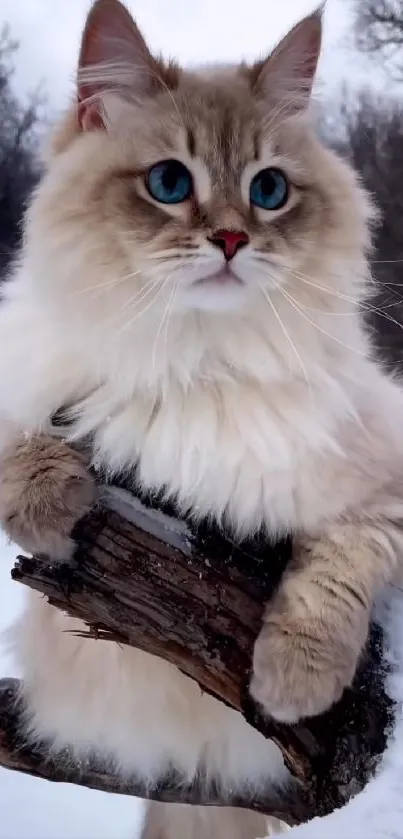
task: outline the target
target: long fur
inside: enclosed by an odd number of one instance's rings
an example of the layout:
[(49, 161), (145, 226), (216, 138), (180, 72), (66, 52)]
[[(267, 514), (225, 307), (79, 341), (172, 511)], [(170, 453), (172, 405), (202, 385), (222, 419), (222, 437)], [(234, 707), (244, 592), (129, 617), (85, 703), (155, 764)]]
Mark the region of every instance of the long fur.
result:
[[(72, 423), (64, 429), (65, 441), (92, 439), (92, 465), (109, 473), (134, 470), (143, 488), (163, 490), (184, 513), (221, 522), (239, 538), (263, 529), (269, 537), (294, 532), (299, 549), (276, 605), (269, 608), (255, 655), (255, 696), (280, 718), (294, 719), (302, 713), (314, 713), (335, 699), (351, 676), (366, 633), (372, 600), (378, 588), (395, 573), (402, 546), (402, 391), (371, 358), (370, 342), (363, 324), (370, 284), (367, 260), (374, 209), (353, 171), (317, 140), (308, 112), (279, 107), (270, 91), (270, 66), (250, 76), (246, 67), (169, 72), (150, 93), (142, 83), (132, 97), (110, 85), (110, 63), (106, 87), (79, 110), (74, 107), (56, 132), (46, 173), (28, 210), (22, 256), (3, 292), (0, 332), (5, 350), (0, 357), (3, 468), (0, 480), (0, 514), (5, 527), (28, 545), (27, 522), (38, 522), (38, 505), (52, 512), (55, 533), (67, 535), (78, 506), (65, 491), (76, 480), (78, 467), (61, 442), (63, 467), (54, 466), (54, 451), (46, 468), (37, 469), (38, 445), (46, 447), (51, 415), (62, 407)], [(189, 781), (200, 771), (230, 788), (257, 787), (270, 777), (283, 784), (288, 778), (279, 750), (172, 667), (141, 652), (77, 638), (70, 631), (81, 626), (34, 595), (14, 636), (24, 673), (28, 737), (48, 736), (57, 748), (68, 741), (81, 755), (95, 747), (109, 757), (117, 772), (142, 774), (150, 783), (173, 764)], [(192, 172), (197, 200), (188, 206), (161, 207), (147, 195), (143, 175), (154, 162), (175, 157)], [(251, 177), (267, 165), (283, 168), (293, 185), (288, 206), (272, 215), (249, 208), (248, 192)], [(248, 229), (252, 242), (232, 260), (239, 281), (224, 285), (203, 282), (222, 267), (222, 254), (208, 242), (209, 231), (225, 227)], [(313, 618), (317, 661), (302, 630)], [(55, 550), (56, 540), (42, 525), (43, 549)], [(88, 485), (78, 507), (85, 513), (93, 489)], [(93, 108), (98, 97), (103, 103), (95, 119)], [(285, 646), (296, 637), (299, 650)], [(273, 661), (285, 666), (273, 675)]]

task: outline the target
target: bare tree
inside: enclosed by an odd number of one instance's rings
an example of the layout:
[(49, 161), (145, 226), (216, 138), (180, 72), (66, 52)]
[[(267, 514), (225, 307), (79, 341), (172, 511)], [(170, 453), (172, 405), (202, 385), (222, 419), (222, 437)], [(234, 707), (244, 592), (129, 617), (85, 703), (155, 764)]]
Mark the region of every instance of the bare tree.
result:
[(375, 298), (369, 301), (365, 313), (375, 331), (377, 343), (382, 355), (395, 363), (403, 361), (403, 242), (401, 224), (403, 213), (403, 108), (398, 100), (381, 98), (368, 91), (362, 91), (359, 95), (355, 92), (350, 95), (344, 92), (341, 103), (336, 109), (330, 110), (324, 130), (329, 143), (350, 160), (354, 167), (360, 174), (364, 184), (374, 198), (380, 213), (379, 223), (375, 231), (375, 246), (372, 263), (372, 271), (378, 285), (378, 292)]
[(37, 162), (38, 127), (44, 99), (40, 89), (30, 96), (26, 102), (17, 96), (13, 83), (15, 54), (18, 50), (18, 43), (12, 40), (8, 27), (4, 26), (0, 33), (0, 276), (4, 271), (20, 238), (20, 221), (26, 201), (39, 176), (39, 168)]
[(375, 57), (380, 62), (386, 60), (388, 64), (388, 69), (397, 80), (403, 81), (403, 0), (355, 0), (355, 18), (354, 35), (357, 48), (361, 51)]

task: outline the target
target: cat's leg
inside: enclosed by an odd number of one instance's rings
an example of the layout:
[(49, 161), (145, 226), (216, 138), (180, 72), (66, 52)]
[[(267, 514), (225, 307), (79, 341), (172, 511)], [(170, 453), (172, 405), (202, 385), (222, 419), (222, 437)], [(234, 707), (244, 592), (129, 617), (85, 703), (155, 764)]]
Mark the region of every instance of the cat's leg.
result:
[(260, 814), (240, 809), (152, 803), (147, 810), (141, 839), (261, 839), (275, 832), (281, 832), (281, 823)]
[(399, 556), (403, 551), (403, 532), (401, 524), (379, 516), (363, 521), (340, 523), (328, 528), (322, 536), (301, 539), (297, 544), (293, 561), (285, 575), (277, 593), (266, 609), (263, 627), (255, 645), (251, 693), (270, 715), (283, 722), (294, 722), (302, 717), (320, 714), (340, 698), (345, 687), (351, 684), (368, 632), (372, 605), (378, 591), (393, 575)]
[(95, 500), (95, 483), (88, 470), (85, 455), (72, 449), (62, 441), (47, 435), (43, 435), (21, 440), (4, 451), (0, 458), (0, 523), (9, 538), (27, 551), (46, 554), (55, 559), (68, 559), (75, 547), (70, 535), (76, 523), (89, 511)]

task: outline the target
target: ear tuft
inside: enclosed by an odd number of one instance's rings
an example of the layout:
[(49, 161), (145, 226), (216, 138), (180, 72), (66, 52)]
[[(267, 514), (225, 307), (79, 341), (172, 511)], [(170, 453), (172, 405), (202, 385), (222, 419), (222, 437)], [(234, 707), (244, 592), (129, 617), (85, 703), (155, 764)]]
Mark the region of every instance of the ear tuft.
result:
[(324, 3), (319, 8), (296, 25), (277, 46), (267, 59), (254, 65), (251, 72), (252, 92), (288, 103), (292, 112), (299, 112), (307, 107), (311, 94), (321, 50), (323, 26)]
[(168, 85), (163, 75), (164, 65), (152, 55), (141, 33), (126, 7), (118, 0), (96, 0), (89, 12), (83, 34), (80, 52), (77, 83), (78, 87), (79, 122), (83, 130), (104, 128), (106, 123), (103, 103), (103, 99), (110, 93), (136, 101), (140, 101)]

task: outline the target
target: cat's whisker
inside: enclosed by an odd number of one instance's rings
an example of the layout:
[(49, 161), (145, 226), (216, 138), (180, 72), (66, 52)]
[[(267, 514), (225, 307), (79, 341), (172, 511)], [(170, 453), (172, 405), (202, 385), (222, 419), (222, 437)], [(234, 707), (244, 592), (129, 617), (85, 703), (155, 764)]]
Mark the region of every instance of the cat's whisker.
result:
[(180, 254), (178, 255), (174, 255), (162, 257), (155, 259), (156, 262), (170, 262), (177, 261), (177, 262), (189, 260), (194, 260), (194, 254)]
[[(156, 280), (151, 283), (150, 282), (144, 287), (136, 292), (133, 296), (123, 303), (119, 309), (109, 318), (105, 320), (105, 325), (112, 326), (120, 319), (122, 312), (129, 308), (137, 308), (139, 304), (149, 297), (152, 292), (158, 285), (160, 281)], [(150, 287), (146, 287), (152, 285)]]
[(400, 259), (386, 260), (370, 260), (371, 264), (374, 265), (398, 264), (403, 264), (403, 258), (398, 258)]
[(118, 285), (127, 281), (135, 276), (141, 272), (137, 271), (129, 274), (109, 279), (97, 284), (73, 291), (71, 296), (74, 297), (83, 296), (97, 290), (101, 292), (109, 290), (116, 287)]
[[(162, 291), (166, 284), (167, 278), (161, 282), (160, 278), (154, 276), (148, 280), (148, 282), (120, 307), (117, 313), (111, 321), (113, 323), (122, 312), (129, 308), (132, 310), (134, 309), (136, 313), (135, 318), (128, 322), (130, 326), (137, 319), (137, 315), (140, 316), (151, 308), (148, 305), (139, 311), (137, 311), (140, 304), (147, 300), (157, 287), (157, 292), (149, 303), (152, 305)], [(121, 329), (125, 332), (126, 326)]]
[[(356, 317), (356, 311), (342, 312), (335, 312), (318, 309), (317, 307), (309, 306), (299, 301), (299, 305), (305, 310), (328, 317), (337, 318)], [(376, 307), (372, 307), (370, 311), (373, 313), (385, 318), (391, 322), (396, 324), (399, 328), (403, 328), (403, 325), (392, 317), (384, 313), (383, 309), (379, 309)], [(357, 300), (357, 306), (365, 307), (365, 304)], [(400, 304), (397, 302), (383, 308), (389, 308)]]
[[(372, 286), (371, 296), (377, 293), (384, 287), (398, 288), (403, 287), (403, 283), (393, 283), (374, 280)], [(280, 262), (278, 267), (286, 271), (296, 273), (299, 278), (304, 278), (305, 281), (311, 281), (310, 277), (302, 272), (292, 268), (288, 265)], [(342, 279), (346, 276), (335, 272), (334, 272), (328, 274), (329, 278)], [(273, 266), (272, 260), (266, 260), (262, 257), (259, 261), (268, 262), (269, 266)], [(331, 292), (336, 291), (332, 288), (324, 286)], [(361, 301), (353, 297), (352, 300), (356, 300), (357, 303)], [(392, 305), (398, 305), (399, 301)]]
[(126, 309), (133, 306), (135, 304), (137, 305), (150, 295), (153, 290), (160, 282), (159, 278), (152, 277), (141, 289), (137, 290), (133, 296), (123, 303), (119, 310), (118, 314), (119, 314)]
[[(403, 264), (403, 256), (402, 258), (392, 259), (386, 260), (376, 260), (370, 259), (369, 261), (371, 266), (372, 265), (382, 265), (399, 264)], [(355, 260), (351, 258), (347, 261), (354, 265), (360, 262), (358, 261), (360, 260)]]
[(322, 327), (304, 313), (301, 309), (298, 303), (283, 287), (279, 286), (278, 290), (298, 313), (302, 317), (310, 324), (322, 334), (334, 341), (349, 351), (353, 352), (353, 353), (362, 357), (366, 357), (366, 353), (358, 349), (347, 344), (337, 337), (328, 332)]
[[(314, 283), (308, 276), (285, 264), (279, 262), (278, 269), (283, 270), (302, 282), (328, 294), (332, 296), (351, 303), (364, 312), (374, 314), (395, 325), (400, 329), (403, 329), (403, 324), (385, 310), (401, 304), (402, 300), (400, 299), (392, 303), (383, 305), (382, 307), (373, 305), (369, 302), (340, 292), (335, 289), (323, 284)], [(346, 312), (327, 312), (314, 307), (307, 306), (299, 301), (298, 303), (304, 310), (313, 312), (330, 317), (352, 317), (356, 314), (354, 311)], [(273, 271), (273, 262), (258, 254), (255, 257), (258, 262), (270, 267)], [(337, 277), (339, 275), (333, 274), (331, 276)]]
[[(152, 298), (142, 310), (136, 312), (133, 318), (129, 319), (120, 329), (115, 336), (118, 337), (124, 333), (131, 329), (135, 322), (145, 315), (155, 303), (162, 294), (167, 284), (169, 277), (167, 277), (155, 294)], [(160, 285), (157, 282), (156, 285)]]
[[(309, 285), (332, 296), (351, 303), (364, 311), (376, 314), (381, 317), (397, 326), (398, 328), (403, 329), (403, 324), (398, 321), (379, 307), (373, 305), (368, 302), (360, 300), (340, 292), (325, 285), (315, 283), (308, 279), (302, 274), (291, 269), (285, 269), (297, 279), (308, 285)], [(347, 313), (330, 313), (328, 314), (353, 315), (354, 311)], [(309, 307), (303, 306), (304, 309)]]
[(175, 250), (174, 254), (171, 249), (167, 249), (162, 251), (158, 251), (151, 255), (149, 255), (149, 259), (153, 261), (159, 261), (168, 259), (173, 258), (180, 259), (186, 257), (190, 258), (194, 258), (194, 254), (195, 250), (199, 250), (199, 245), (194, 248), (190, 248), (190, 253), (186, 250)]
[[(173, 288), (166, 307), (162, 317), (161, 322), (153, 345), (152, 364), (155, 369), (156, 353), (158, 342), (164, 322), (167, 317), (164, 334), (165, 336), (164, 342), (165, 346), (167, 345), (168, 335), (168, 328), (169, 322), (173, 309), (174, 302), (179, 285), (179, 277), (174, 280)], [(167, 281), (172, 277), (173, 273), (172, 271), (167, 277)], [(181, 263), (177, 266), (181, 268)]]
[(374, 282), (376, 286), (377, 289), (382, 289), (383, 287), (402, 288), (403, 288), (403, 283), (385, 282), (387, 281), (380, 280), (376, 280), (375, 278)]
[(305, 380), (312, 396), (312, 388), (306, 368), (299, 353), (280, 316), (270, 296), (262, 286), (261, 289), (263, 295), (270, 307), (277, 321), (278, 322), (285, 337), (292, 349), (297, 359), (302, 371)]
[(179, 285), (179, 277), (174, 282), (173, 292), (170, 299), (170, 310), (169, 315), (166, 321), (164, 332), (164, 345), (167, 349), (168, 337), (168, 329), (169, 323), (172, 317), (172, 314), (177, 293)]
[[(154, 341), (153, 345), (152, 358), (152, 363), (153, 369), (155, 369), (156, 363), (156, 356), (159, 339), (166, 319), (167, 317), (167, 325), (169, 320), (170, 310), (172, 304), (175, 296), (178, 283), (178, 279), (177, 281), (173, 283), (172, 289), (168, 300), (163, 313), (161, 319)], [(168, 281), (172, 275), (168, 275), (167, 279)]]
[(356, 312), (327, 312), (329, 311), (319, 309), (315, 307), (306, 305), (299, 301), (298, 305), (299, 304), (303, 310), (309, 311), (313, 313), (322, 315), (327, 317), (336, 318), (356, 317)]

